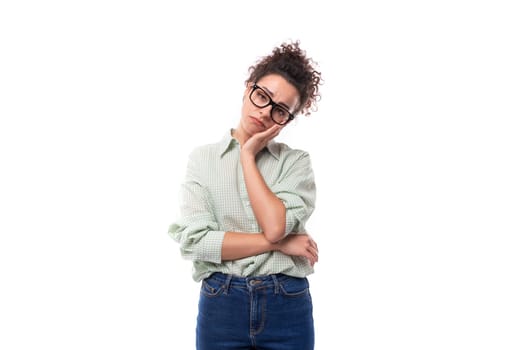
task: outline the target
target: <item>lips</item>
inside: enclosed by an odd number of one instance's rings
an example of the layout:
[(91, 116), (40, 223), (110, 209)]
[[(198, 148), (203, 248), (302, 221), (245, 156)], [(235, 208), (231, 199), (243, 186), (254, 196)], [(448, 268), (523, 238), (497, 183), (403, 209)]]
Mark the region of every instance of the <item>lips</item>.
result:
[(248, 117), (257, 125), (260, 127), (264, 128), (265, 126), (260, 120), (254, 117), (250, 117), (252, 116)]

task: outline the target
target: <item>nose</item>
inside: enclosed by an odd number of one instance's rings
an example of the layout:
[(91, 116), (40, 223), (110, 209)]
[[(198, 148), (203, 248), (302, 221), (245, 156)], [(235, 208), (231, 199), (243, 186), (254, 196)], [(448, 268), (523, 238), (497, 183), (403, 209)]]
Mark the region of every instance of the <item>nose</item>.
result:
[(259, 115), (262, 116), (269, 118), (271, 113), (272, 107), (273, 106), (269, 105), (268, 106), (261, 108), (259, 108)]

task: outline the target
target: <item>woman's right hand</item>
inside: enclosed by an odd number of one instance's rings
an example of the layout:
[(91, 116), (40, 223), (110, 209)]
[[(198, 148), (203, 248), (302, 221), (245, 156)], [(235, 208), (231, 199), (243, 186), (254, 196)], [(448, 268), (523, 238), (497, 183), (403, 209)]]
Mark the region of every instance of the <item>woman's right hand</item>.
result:
[(290, 234), (282, 240), (277, 243), (277, 250), (284, 254), (292, 256), (301, 256), (307, 258), (312, 266), (318, 261), (318, 248), (316, 242), (307, 234)]

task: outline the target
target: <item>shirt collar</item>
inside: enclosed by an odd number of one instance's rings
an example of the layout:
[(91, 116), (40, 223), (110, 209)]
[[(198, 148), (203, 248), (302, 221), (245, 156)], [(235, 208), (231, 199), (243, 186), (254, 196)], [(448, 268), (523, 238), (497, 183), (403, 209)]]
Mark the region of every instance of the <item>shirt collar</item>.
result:
[(279, 159), (279, 144), (273, 140), (271, 140), (268, 144), (266, 148), (269, 152), (274, 158)]
[[(232, 129), (230, 129), (223, 137), (219, 144), (220, 157), (222, 158), (223, 155), (233, 148), (233, 144), (234, 145), (238, 144), (238, 142), (232, 135)], [(268, 151), (274, 158), (279, 159), (279, 144), (272, 140), (271, 140), (266, 147), (265, 147)]]
[(230, 129), (223, 137), (221, 141), (219, 143), (219, 149), (220, 153), (219, 154), (221, 158), (228, 151), (232, 148), (232, 145), (238, 144), (238, 142), (232, 135), (232, 129)]

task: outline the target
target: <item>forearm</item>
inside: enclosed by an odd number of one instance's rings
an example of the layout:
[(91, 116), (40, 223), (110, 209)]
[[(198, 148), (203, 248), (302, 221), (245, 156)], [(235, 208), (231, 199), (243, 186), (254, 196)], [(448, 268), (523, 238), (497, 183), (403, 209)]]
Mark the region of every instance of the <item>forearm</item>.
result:
[(277, 250), (279, 244), (272, 243), (261, 233), (250, 233), (230, 232), (226, 232), (223, 240), (221, 253), (222, 253), (222, 261), (241, 259), (249, 256), (253, 256), (272, 251)]
[(307, 234), (297, 234), (289, 235), (284, 239), (276, 243), (270, 243), (262, 233), (252, 233), (226, 232), (222, 244), (222, 261), (234, 260), (257, 255), (273, 251), (278, 251), (286, 255), (293, 256), (300, 256), (308, 259), (312, 267), (318, 260), (318, 252), (317, 245), (313, 239)]
[(256, 164), (254, 156), (245, 154), (241, 156), (241, 162), (247, 191), (254, 214), (264, 234), (269, 241), (273, 242), (277, 242), (285, 236), (286, 222), (286, 209), (282, 201), (269, 189)]

